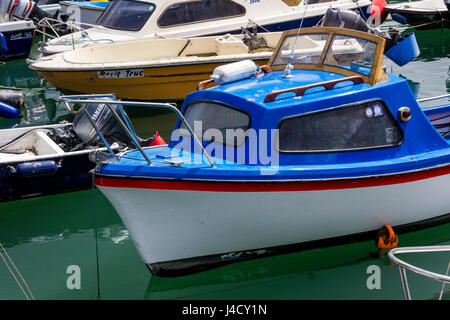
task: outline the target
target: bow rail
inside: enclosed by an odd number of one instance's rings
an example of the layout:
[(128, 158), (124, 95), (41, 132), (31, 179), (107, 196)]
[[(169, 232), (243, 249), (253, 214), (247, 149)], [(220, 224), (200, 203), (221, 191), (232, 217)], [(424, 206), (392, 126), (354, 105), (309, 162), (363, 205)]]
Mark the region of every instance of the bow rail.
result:
[(450, 282), (450, 276), (448, 276), (449, 271), (450, 267), (450, 261), (445, 275), (429, 271), (418, 267), (408, 263), (402, 260), (396, 256), (397, 254), (410, 253), (420, 253), (443, 252), (450, 252), (450, 245), (444, 245), (440, 246), (411, 247), (401, 248), (395, 248), (389, 251), (388, 255), (391, 261), (399, 266), (400, 275), (404, 294), (406, 300), (411, 300), (411, 296), (408, 282), (406, 274), (406, 270), (408, 270), (431, 279), (438, 281), (443, 283), (442, 289), (440, 295), (440, 299), (442, 299), (444, 289), (446, 284)]
[[(122, 106), (134, 106), (152, 108), (161, 108), (173, 111), (183, 123), (194, 140), (199, 146), (213, 169), (215, 165), (210, 156), (203, 146), (201, 142), (192, 129), (179, 109), (174, 104), (166, 103), (148, 102), (128, 101), (100, 99), (94, 99), (99, 95), (78, 95), (74, 96), (60, 96), (55, 100), (59, 102), (62, 102), (69, 113), (75, 115), (79, 114), (85, 111), (87, 104), (105, 104), (136, 146), (136, 147), (150, 166), (152, 162), (145, 153), (132, 130), (132, 128), (126, 117), (122, 118), (112, 106), (116, 105), (120, 112), (124, 114)], [(105, 138), (93, 120), (89, 116), (87, 117), (101, 139), (111, 154), (115, 156)], [(73, 109), (75, 104), (82, 104), (81, 108), (77, 110)]]

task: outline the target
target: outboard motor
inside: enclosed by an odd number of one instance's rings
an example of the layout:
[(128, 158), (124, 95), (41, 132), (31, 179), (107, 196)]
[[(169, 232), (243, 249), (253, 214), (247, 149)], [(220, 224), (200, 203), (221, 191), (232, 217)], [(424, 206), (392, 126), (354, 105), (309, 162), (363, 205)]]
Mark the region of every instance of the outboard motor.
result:
[[(94, 145), (100, 143), (101, 139), (89, 120), (88, 117), (95, 123), (109, 144), (116, 142), (131, 146), (133, 143), (111, 111), (105, 104), (97, 104), (91, 103), (86, 106), (85, 111), (84, 111), (76, 116), (73, 122), (73, 129), (81, 140), (88, 145)], [(122, 120), (126, 120), (131, 125), (131, 121), (125, 113), (121, 113), (117, 105), (112, 105), (115, 111), (121, 116)], [(112, 97), (102, 97), (103, 100), (109, 100), (113, 101)], [(131, 126), (130, 131), (134, 134), (134, 129)], [(135, 136), (140, 143), (142, 140)]]
[(4, 22), (13, 21), (14, 19), (25, 20), (29, 18), (39, 21), (46, 17), (49, 18), (54, 18), (54, 16), (45, 12), (36, 5), (36, 3), (30, 0), (2, 0), (0, 4), (0, 22)]
[(330, 8), (326, 12), (323, 20), (322, 27), (339, 27), (343, 28), (352, 29), (364, 32), (371, 30), (369, 26), (364, 20), (357, 12), (350, 10), (342, 10)]

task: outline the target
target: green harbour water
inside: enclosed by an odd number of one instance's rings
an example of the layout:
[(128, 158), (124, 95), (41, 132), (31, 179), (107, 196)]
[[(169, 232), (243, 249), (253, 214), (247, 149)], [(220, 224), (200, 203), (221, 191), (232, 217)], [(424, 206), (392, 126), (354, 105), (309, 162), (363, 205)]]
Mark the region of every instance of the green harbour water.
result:
[[(81, 191), (9, 202), (0, 203), (0, 241), (23, 276), (36, 299), (296, 299), (395, 300), (404, 299), (398, 268), (392, 264), (386, 255), (380, 255), (373, 240), (236, 263), (198, 274), (175, 278), (164, 278), (152, 276), (140, 258), (128, 232), (113, 208), (97, 189)], [(387, 72), (406, 77), (417, 99), (450, 93), (450, 29), (415, 31), (421, 54), (416, 60), (400, 68), (386, 58), (385, 63)], [(72, 119), (61, 105), (53, 100), (61, 94), (48, 83), (29, 70), (25, 59), (8, 62), (0, 66), (0, 86), (22, 88), (27, 97), (27, 104), (22, 110), (23, 118), (16, 120), (0, 119), (0, 129), (22, 126), (33, 126), (59, 122)], [(176, 118), (170, 114), (128, 110), (139, 136), (151, 136), (157, 129), (167, 140)], [(399, 246), (450, 245), (450, 223), (399, 236)], [(442, 289), (442, 284), (408, 272), (408, 278), (413, 299), (436, 299)], [(449, 253), (404, 255), (407, 261), (438, 273), (445, 273), (449, 259)], [(4, 263), (0, 259), (0, 300), (27, 299)], [(70, 266), (78, 266), (81, 273), (80, 289), (68, 289)], [(380, 288), (369, 289), (368, 284), (373, 266), (380, 269)], [(450, 286), (446, 286), (443, 299), (450, 299)]]

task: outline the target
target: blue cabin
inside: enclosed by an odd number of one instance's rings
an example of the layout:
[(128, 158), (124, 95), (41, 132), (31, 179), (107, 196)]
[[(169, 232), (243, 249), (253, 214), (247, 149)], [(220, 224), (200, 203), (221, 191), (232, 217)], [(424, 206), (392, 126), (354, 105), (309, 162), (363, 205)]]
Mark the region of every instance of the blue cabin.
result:
[[(402, 172), (439, 166), (449, 161), (448, 141), (449, 137), (450, 106), (426, 110), (422, 110), (412, 93), (405, 79), (384, 73), (382, 66), (384, 39), (376, 36), (351, 30), (328, 28), (307, 28), (302, 30), (297, 40), (296, 30), (285, 32), (269, 64), (270, 70), (245, 79), (194, 92), (186, 97), (181, 111), (214, 163), (216, 170), (208, 170), (207, 159), (199, 157), (203, 152), (192, 139), (181, 119), (177, 123), (172, 138), (167, 147), (147, 151), (150, 156), (166, 160), (167, 167), (172, 162), (180, 164), (172, 174), (184, 178), (198, 176), (201, 167), (206, 177), (225, 179), (305, 179), (359, 177)], [(261, 168), (276, 166), (276, 174), (266, 176), (258, 173)], [(145, 169), (153, 171), (164, 170), (156, 166)], [(238, 176), (234, 175), (235, 170), (239, 170)], [(299, 167), (303, 170), (292, 170)]]

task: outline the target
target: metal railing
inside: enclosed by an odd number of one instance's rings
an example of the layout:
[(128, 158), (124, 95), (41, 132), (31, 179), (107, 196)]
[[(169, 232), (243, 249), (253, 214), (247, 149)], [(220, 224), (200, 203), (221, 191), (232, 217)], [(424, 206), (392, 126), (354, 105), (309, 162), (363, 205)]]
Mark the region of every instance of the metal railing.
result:
[[(181, 112), (175, 105), (168, 103), (145, 102), (99, 99), (99, 95), (77, 95), (75, 96), (61, 96), (56, 99), (58, 102), (62, 102), (69, 113), (75, 115), (79, 114), (85, 111), (87, 104), (103, 104), (107, 106), (122, 127), (133, 142), (138, 150), (150, 166), (152, 162), (145, 153), (135, 135), (131, 125), (125, 116), (121, 117), (113, 107), (114, 104), (123, 116), (125, 114), (123, 110), (122, 106), (131, 106), (168, 109), (174, 112), (182, 122), (195, 142), (200, 148), (213, 169), (215, 165), (211, 158)], [(88, 119), (107, 148), (110, 153), (115, 156), (105, 138), (96, 124), (86, 112), (86, 114)], [(77, 110), (74, 109), (74, 104), (82, 104), (81, 108)], [(104, 99), (107, 95), (102, 95)], [(110, 96), (115, 98), (112, 94)]]
[(419, 253), (442, 252), (450, 252), (450, 245), (446, 245), (444, 246), (432, 246), (418, 247), (396, 248), (389, 251), (388, 255), (392, 262), (393, 262), (399, 266), (400, 275), (404, 294), (406, 300), (411, 300), (411, 296), (407, 277), (406, 270), (408, 270), (418, 274), (435, 280), (443, 283), (439, 299), (442, 299), (443, 294), (446, 283), (450, 283), (450, 276), (448, 276), (449, 271), (450, 267), (450, 259), (447, 269), (446, 274), (440, 274), (423, 269), (408, 263), (400, 259), (396, 256), (397, 254), (408, 253)]
[(431, 101), (443, 99), (448, 98), (450, 98), (450, 94), (447, 94), (443, 95), (432, 97), (420, 99), (417, 100), (418, 103), (426, 102)]
[[(66, 21), (62, 21), (55, 19), (46, 17), (41, 20), (37, 23), (37, 27), (36, 31), (43, 34), (43, 46), (47, 45), (47, 37), (55, 39), (56, 38), (60, 38), (61, 36), (58, 31), (59, 27), (66, 26), (70, 30), (71, 38), (71, 42), (63, 41), (59, 43), (52, 43), (52, 45), (72, 45), (73, 50), (76, 44), (89, 42), (96, 43), (110, 43), (115, 42), (111, 39), (100, 39), (96, 40), (92, 39), (89, 35), (89, 28), (94, 27), (99, 27), (98, 25), (92, 24), (86, 22)], [(78, 39), (74, 39), (74, 33), (79, 31), (82, 32), (82, 38)], [(56, 36), (47, 33), (47, 28), (49, 28)]]

